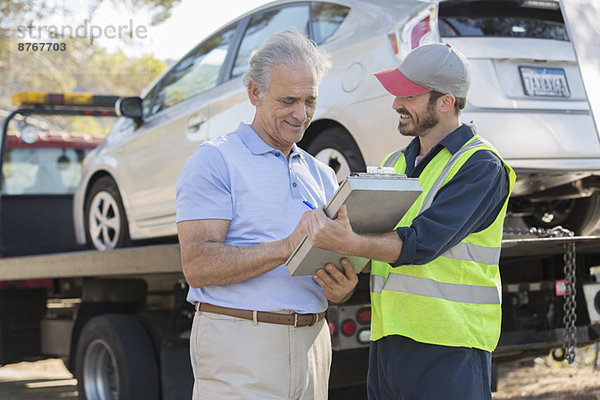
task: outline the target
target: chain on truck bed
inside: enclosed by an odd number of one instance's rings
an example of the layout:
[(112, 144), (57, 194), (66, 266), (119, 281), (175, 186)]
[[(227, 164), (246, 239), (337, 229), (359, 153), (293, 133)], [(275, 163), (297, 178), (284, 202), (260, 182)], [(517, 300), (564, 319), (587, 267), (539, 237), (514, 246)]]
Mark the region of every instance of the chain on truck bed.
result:
[[(575, 243), (563, 243), (564, 253), (563, 257), (564, 263), (563, 271), (565, 276), (565, 301), (563, 306), (564, 337), (563, 348), (568, 364), (572, 364), (575, 359), (576, 335), (576, 328), (575, 323), (577, 318), (576, 311), (576, 276)], [(537, 228), (522, 228), (504, 227), (504, 233), (523, 235), (535, 235), (539, 237), (574, 237), (574, 232), (560, 226), (551, 229)]]

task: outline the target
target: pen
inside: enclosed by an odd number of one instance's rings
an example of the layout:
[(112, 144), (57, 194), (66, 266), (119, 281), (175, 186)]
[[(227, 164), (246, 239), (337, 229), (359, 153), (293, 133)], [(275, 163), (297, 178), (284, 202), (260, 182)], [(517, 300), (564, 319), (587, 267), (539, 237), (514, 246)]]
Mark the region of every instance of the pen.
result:
[(308, 207), (311, 209), (315, 209), (317, 207), (315, 207), (308, 201), (304, 200), (303, 203)]

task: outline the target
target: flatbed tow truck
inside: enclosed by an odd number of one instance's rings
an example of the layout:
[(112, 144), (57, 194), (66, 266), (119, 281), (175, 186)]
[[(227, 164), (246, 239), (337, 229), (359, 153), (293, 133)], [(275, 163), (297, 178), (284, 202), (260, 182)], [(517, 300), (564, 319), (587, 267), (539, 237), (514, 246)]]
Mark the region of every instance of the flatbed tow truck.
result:
[[(169, 243), (147, 245), (102, 252), (93, 250), (59, 252), (55, 254), (2, 254), (0, 261), (0, 281), (13, 283), (0, 290), (0, 364), (51, 357), (62, 358), (77, 379), (80, 399), (190, 399), (193, 381), (188, 350), (193, 308), (185, 299), (188, 287), (181, 271), (179, 245), (173, 241)], [(583, 346), (600, 341), (600, 286), (596, 271), (600, 263), (600, 236), (573, 236), (564, 230), (508, 229), (503, 240), (500, 266), (503, 283), (503, 317), (501, 339), (492, 359), (497, 363), (552, 353), (557, 360), (573, 361), (575, 346)], [(330, 385), (330, 398), (363, 398), (367, 370), (370, 314), (368, 274), (360, 274), (356, 291), (347, 303), (329, 306), (328, 319), (334, 353)], [(33, 113), (87, 115), (99, 108), (110, 109), (114, 98), (105, 105), (66, 104), (65, 97), (55, 96), (51, 105), (48, 100), (24, 102), (3, 121), (2, 138), (6, 138), (10, 118)], [(52, 284), (40, 287), (26, 287), (17, 283), (48, 279)], [(4, 193), (0, 207), (3, 225), (6, 211)], [(5, 231), (0, 240), (0, 249), (4, 248), (2, 241), (10, 232)]]
[[(14, 346), (38, 348), (39, 352), (30, 352), (24, 359), (40, 357), (58, 357), (68, 360), (67, 364), (78, 379), (95, 380), (95, 391), (113, 390), (114, 374), (147, 387), (150, 375), (154, 381), (150, 386), (155, 398), (174, 399), (189, 393), (192, 381), (187, 346), (193, 309), (185, 300), (187, 287), (180, 269), (179, 246), (175, 243), (121, 249), (105, 252), (92, 250), (48, 255), (7, 258), (0, 260), (0, 278), (4, 280), (54, 279), (55, 287), (64, 288), (48, 298), (38, 289), (13, 289), (0, 292), (1, 309), (2, 349), (7, 350)], [(569, 346), (584, 346), (600, 341), (600, 286), (588, 267), (600, 264), (600, 236), (562, 237), (504, 239), (500, 273), (511, 278), (503, 283), (503, 326), (499, 345), (493, 356), (496, 363), (552, 353), (558, 361), (568, 357)], [(370, 314), (368, 299), (368, 275), (361, 273), (360, 286), (351, 300), (343, 305), (331, 305), (327, 313), (336, 360), (332, 369), (332, 387), (339, 388), (365, 384)], [(566, 287), (564, 277), (564, 245), (577, 245), (575, 280), (576, 286), (571, 330), (565, 328), (569, 311), (564, 309)], [(31, 343), (23, 343), (21, 328), (35, 331)], [(90, 332), (89, 325), (97, 329), (101, 321), (112, 326), (106, 331), (100, 329)], [(92, 361), (98, 364), (92, 376), (86, 369)], [(26, 319), (27, 327), (15, 325), (20, 315)], [(129, 352), (123, 346), (137, 342), (135, 352)], [(85, 398), (109, 399), (114, 397), (89, 395)], [(10, 329), (19, 336), (5, 335)], [(12, 336), (17, 343), (9, 343)], [(152, 355), (147, 360), (143, 353)]]

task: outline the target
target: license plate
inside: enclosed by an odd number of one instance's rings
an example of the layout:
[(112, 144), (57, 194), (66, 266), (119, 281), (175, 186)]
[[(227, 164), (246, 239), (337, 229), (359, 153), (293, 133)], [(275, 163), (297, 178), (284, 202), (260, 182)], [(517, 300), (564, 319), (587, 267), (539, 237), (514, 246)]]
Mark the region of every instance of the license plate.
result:
[(537, 68), (520, 66), (519, 69), (526, 96), (533, 96), (567, 97), (571, 96), (564, 70), (563, 69), (545, 68)]

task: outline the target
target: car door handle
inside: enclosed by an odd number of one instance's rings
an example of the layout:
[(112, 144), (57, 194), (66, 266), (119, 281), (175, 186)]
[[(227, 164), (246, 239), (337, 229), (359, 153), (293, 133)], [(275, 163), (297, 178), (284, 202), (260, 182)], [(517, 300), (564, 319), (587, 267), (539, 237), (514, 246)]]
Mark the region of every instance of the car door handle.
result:
[(192, 117), (188, 120), (187, 129), (190, 132), (194, 132), (198, 130), (200, 126), (206, 122), (207, 120), (206, 116), (202, 115), (203, 116), (196, 116)]

